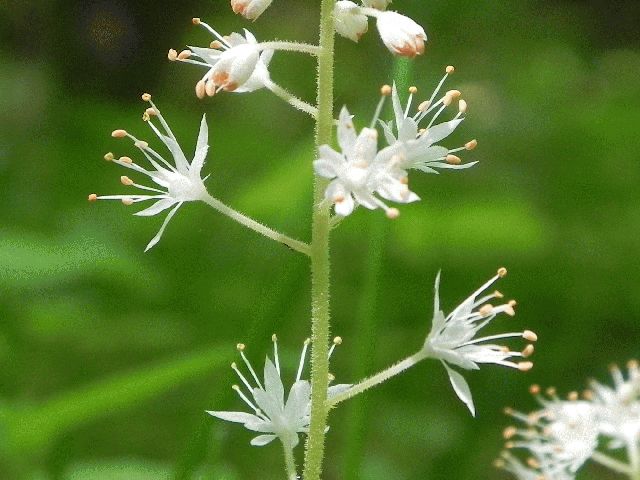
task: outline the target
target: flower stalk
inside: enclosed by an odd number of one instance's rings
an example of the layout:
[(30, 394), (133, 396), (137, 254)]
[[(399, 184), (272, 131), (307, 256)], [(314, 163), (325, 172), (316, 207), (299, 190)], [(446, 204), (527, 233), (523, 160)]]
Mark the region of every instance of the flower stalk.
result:
[[(329, 206), (323, 202), (327, 181), (316, 175), (314, 179), (314, 200), (312, 224), (311, 263), (312, 286), (311, 291), (312, 327), (311, 378), (311, 411), (309, 432), (306, 447), (303, 479), (308, 480), (320, 480), (325, 443), (324, 438), (327, 424), (328, 410), (325, 404), (327, 397), (329, 366), (328, 349), (330, 330), (330, 310), (329, 306), (330, 282), (330, 258), (329, 254), (330, 220)], [(321, 0), (320, 34), (317, 75), (317, 98), (318, 112), (315, 143), (316, 147), (330, 143), (332, 134), (333, 117), (334, 61), (335, 24), (334, 16), (335, 0)]]
[(288, 445), (282, 442), (285, 460), (285, 466), (286, 470), (287, 480), (297, 480), (298, 477), (297, 474), (294, 456), (293, 453), (293, 449)]

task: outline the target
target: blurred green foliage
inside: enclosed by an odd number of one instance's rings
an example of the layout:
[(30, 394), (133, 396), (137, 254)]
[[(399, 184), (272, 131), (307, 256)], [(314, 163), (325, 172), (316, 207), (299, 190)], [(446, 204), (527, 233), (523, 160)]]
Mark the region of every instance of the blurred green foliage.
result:
[[(0, 2), (0, 365), (0, 479), (100, 480), (281, 478), (281, 452), (274, 446), (250, 448), (248, 432), (205, 416), (204, 409), (234, 410), (240, 406), (230, 390), (235, 342), (246, 341), (252, 359), (266, 354), (271, 332), (279, 332), (286, 367), (292, 375), (300, 342), (309, 334), (309, 286), (306, 260), (255, 236), (201, 205), (186, 205), (172, 222), (160, 244), (147, 254), (141, 253), (162, 219), (133, 217), (118, 204), (86, 204), (87, 193), (121, 193), (118, 168), (100, 160), (105, 151), (133, 155), (132, 147), (109, 138), (109, 131), (122, 127), (148, 139), (138, 94), (150, 90), (187, 150), (192, 150), (200, 114), (207, 111), (211, 127), (208, 186), (213, 195), (292, 236), (308, 239), (313, 122), (263, 91), (248, 95), (224, 94), (205, 102), (196, 101), (192, 88), (202, 71), (166, 62), (166, 49), (210, 41), (204, 32), (190, 27), (190, 17), (201, 16), (225, 32), (249, 26), (258, 37), (315, 41), (316, 1), (277, 0), (257, 24), (249, 25), (231, 13), (226, 1), (39, 0)], [(333, 249), (333, 330), (345, 339), (332, 368), (339, 381), (352, 381), (391, 363), (420, 345), (429, 326), (434, 276), (441, 268), (443, 305), (452, 307), (504, 263), (512, 272), (499, 288), (520, 301), (515, 327), (536, 329), (540, 337), (534, 370), (527, 375), (490, 367), (467, 374), (480, 416), (473, 420), (456, 399), (439, 364), (426, 363), (332, 414), (326, 469), (327, 479), (460, 479), (505, 478), (490, 465), (501, 449), (502, 406), (535, 407), (526, 391), (528, 384), (557, 385), (562, 392), (582, 388), (590, 375), (605, 379), (607, 363), (624, 361), (640, 353), (640, 232), (638, 128), (640, 121), (640, 43), (637, 33), (640, 5), (632, 0), (617, 2), (615, 8), (603, 1), (396, 0), (393, 6), (424, 24), (430, 37), (427, 55), (416, 60), (411, 80), (425, 93), (435, 85), (447, 63), (458, 67), (449, 84), (462, 90), (471, 107), (468, 119), (449, 144), (478, 137), (481, 147), (465, 157), (482, 162), (470, 171), (413, 177), (413, 188), (424, 201), (402, 207), (402, 216), (392, 223), (377, 212), (358, 211), (335, 231)], [(390, 82), (393, 62), (372, 29), (358, 45), (338, 38), (336, 106), (347, 103), (362, 127), (374, 110), (378, 86)], [(273, 78), (311, 101), (315, 67), (311, 59), (279, 55), (274, 59)], [(589, 466), (578, 478), (606, 479), (604, 472)]]

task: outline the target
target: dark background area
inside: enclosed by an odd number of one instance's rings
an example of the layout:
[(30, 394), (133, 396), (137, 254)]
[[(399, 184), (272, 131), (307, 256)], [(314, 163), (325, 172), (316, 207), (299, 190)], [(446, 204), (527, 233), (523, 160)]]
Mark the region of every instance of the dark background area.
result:
[[(317, 40), (318, 1), (277, 0), (255, 25), (233, 15), (226, 1), (7, 1), (0, 3), (0, 334), (0, 479), (274, 479), (283, 477), (279, 447), (251, 448), (249, 432), (206, 416), (205, 409), (234, 410), (242, 406), (231, 390), (236, 342), (245, 341), (256, 364), (269, 349), (271, 332), (278, 332), (285, 364), (292, 378), (300, 346), (309, 333), (309, 286), (306, 260), (255, 235), (198, 203), (184, 206), (170, 224), (160, 244), (147, 254), (142, 251), (163, 220), (159, 217), (138, 218), (119, 203), (87, 204), (87, 193), (122, 193), (121, 169), (102, 160), (104, 152), (135, 156), (132, 146), (110, 138), (111, 130), (122, 127), (143, 138), (152, 138), (140, 118), (144, 107), (138, 95), (150, 91), (188, 153), (193, 150), (201, 113), (208, 113), (211, 145), (206, 169), (209, 192), (236, 208), (298, 238), (309, 238), (313, 122), (264, 90), (248, 95), (223, 94), (201, 102), (192, 89), (204, 70), (166, 61), (167, 49), (209, 44), (210, 36), (190, 23), (198, 15), (224, 33), (249, 28), (260, 39)], [(328, 440), (326, 479), (471, 479), (507, 478), (491, 466), (502, 447), (503, 406), (529, 411), (537, 406), (526, 390), (531, 383), (556, 386), (561, 393), (583, 388), (590, 377), (608, 380), (607, 365), (638, 357), (640, 333), (640, 233), (638, 127), (640, 120), (640, 2), (397, 0), (391, 6), (424, 25), (430, 38), (425, 56), (416, 60), (409, 81), (427, 97), (448, 63), (458, 67), (447, 86), (460, 89), (470, 106), (467, 121), (446, 144), (452, 147), (477, 137), (481, 145), (464, 159), (481, 161), (475, 169), (436, 176), (412, 174), (412, 188), (424, 201), (404, 206), (397, 222), (360, 208), (333, 235), (333, 331), (345, 338), (331, 366), (339, 382), (349, 382), (391, 364), (421, 346), (430, 324), (433, 279), (442, 268), (441, 297), (448, 311), (504, 264), (511, 272), (498, 288), (518, 301), (518, 316), (496, 321), (496, 332), (530, 328), (539, 334), (534, 370), (526, 374), (491, 366), (466, 373), (479, 413), (475, 420), (457, 400), (440, 365), (429, 361), (333, 413)], [(375, 107), (379, 85), (390, 82), (394, 63), (372, 24), (359, 45), (337, 38), (336, 108), (347, 103), (359, 128), (367, 125)], [(278, 54), (273, 60), (272, 79), (310, 101), (314, 98), (314, 61), (299, 55)], [(577, 475), (579, 480), (616, 478), (590, 464)]]

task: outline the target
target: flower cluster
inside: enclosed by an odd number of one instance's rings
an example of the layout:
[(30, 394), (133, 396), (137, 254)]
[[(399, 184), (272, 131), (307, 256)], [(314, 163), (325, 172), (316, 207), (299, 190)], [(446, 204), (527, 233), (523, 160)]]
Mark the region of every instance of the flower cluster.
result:
[[(276, 335), (272, 335), (274, 361), (266, 357), (262, 383), (244, 352), (246, 348), (244, 344), (238, 344), (237, 348), (249, 374), (243, 374), (235, 362), (231, 367), (235, 371), (246, 390), (236, 384), (232, 387), (253, 413), (220, 411), (207, 411), (210, 415), (224, 420), (243, 424), (246, 429), (262, 434), (253, 438), (250, 443), (255, 446), (263, 446), (278, 438), (289, 449), (293, 449), (299, 442), (298, 433), (308, 433), (310, 418), (311, 386), (309, 381), (301, 379), (305, 365), (307, 350), (310, 343), (309, 338), (304, 342), (296, 376), (285, 402), (285, 390), (282, 380)], [(328, 399), (352, 387), (348, 384), (339, 384), (328, 387)], [(336, 346), (342, 343), (342, 339), (336, 336), (328, 354), (331, 356)]]
[(336, 4), (335, 16), (336, 20), (336, 32), (342, 36), (356, 42), (368, 31), (368, 17), (376, 18), (376, 25), (381, 38), (385, 46), (393, 53), (401, 56), (414, 57), (424, 53), (427, 36), (423, 28), (410, 18), (396, 12), (385, 10), (390, 2), (389, 0), (362, 0), (363, 5), (361, 6), (349, 0), (339, 0)]
[[(467, 108), (466, 101), (460, 99), (461, 93), (457, 90), (450, 90), (437, 98), (447, 77), (454, 71), (453, 67), (447, 67), (445, 75), (429, 98), (418, 105), (416, 113), (410, 114), (417, 87), (411, 87), (407, 104), (403, 108), (396, 86), (382, 86), (382, 97), (370, 126), (357, 133), (351, 116), (346, 108), (342, 108), (337, 127), (337, 134), (340, 153), (327, 145), (320, 146), (318, 159), (314, 163), (316, 174), (332, 180), (325, 192), (326, 201), (333, 204), (337, 215), (348, 216), (359, 204), (369, 209), (383, 208), (389, 218), (396, 218), (399, 214), (398, 209), (388, 207), (380, 198), (399, 203), (409, 203), (419, 200), (418, 196), (408, 189), (408, 170), (417, 170), (427, 173), (438, 173), (439, 169), (465, 169), (474, 166), (477, 162), (464, 163), (455, 153), (465, 150), (473, 150), (478, 144), (473, 139), (460, 148), (450, 149), (435, 144), (451, 134), (464, 119)], [(387, 96), (392, 98), (395, 119), (388, 122), (379, 121), (378, 117)], [(440, 115), (458, 98), (458, 110), (453, 119), (437, 124)], [(382, 128), (388, 146), (378, 151), (378, 133), (374, 128), (377, 122)], [(422, 122), (428, 124), (423, 128), (419, 127)]]
[(469, 387), (463, 377), (451, 367), (451, 365), (470, 370), (477, 370), (482, 363), (496, 364), (524, 371), (530, 370), (533, 365), (530, 361), (513, 361), (514, 358), (528, 358), (534, 351), (533, 345), (529, 344), (521, 351), (511, 351), (508, 347), (494, 343), (495, 341), (510, 338), (523, 338), (531, 343), (537, 341), (536, 333), (528, 330), (477, 337), (478, 332), (488, 325), (499, 314), (515, 315), (514, 307), (517, 303), (513, 300), (495, 307), (490, 301), (504, 297), (498, 290), (487, 294), (483, 293), (507, 273), (506, 269), (500, 268), (496, 275), (474, 292), (446, 317), (440, 307), (439, 290), (440, 274), (436, 276), (432, 328), (425, 341), (423, 348), (426, 357), (440, 360), (445, 368), (455, 392), (475, 416), (475, 409)]
[[(547, 389), (545, 396), (537, 385), (531, 387), (531, 392), (541, 406), (539, 410), (526, 414), (510, 409), (506, 409), (507, 414), (522, 423), (523, 427), (510, 426), (505, 429), (506, 449), (495, 465), (512, 473), (518, 480), (539, 479), (574, 479), (578, 471), (589, 458), (619, 473), (630, 474), (639, 470), (638, 460), (632, 455), (627, 465), (597, 450), (601, 440), (607, 450), (613, 450), (623, 447), (629, 452), (637, 452), (640, 447), (640, 370), (636, 361), (628, 363), (628, 374), (627, 379), (616, 365), (611, 370), (614, 383), (613, 388), (592, 380), (590, 390), (585, 391), (581, 398), (577, 392), (570, 393), (566, 400), (559, 398), (553, 388)], [(524, 463), (511, 451), (519, 449), (524, 450), (527, 457)]]
[[(121, 128), (112, 132), (114, 138), (129, 138), (142, 153), (150, 165), (150, 170), (134, 162), (130, 157), (124, 156), (116, 159), (112, 153), (106, 153), (104, 159), (147, 176), (161, 188), (147, 186), (136, 183), (127, 176), (120, 176), (121, 183), (126, 186), (132, 186), (149, 193), (121, 195), (105, 195), (89, 194), (88, 201), (105, 200), (119, 200), (125, 205), (148, 201), (156, 201), (153, 205), (136, 213), (139, 216), (153, 216), (171, 208), (160, 229), (147, 246), (145, 252), (158, 243), (168, 223), (182, 205), (186, 202), (206, 199), (208, 195), (201, 173), (208, 150), (208, 129), (205, 116), (202, 117), (193, 161), (188, 161), (176, 138), (149, 94), (143, 94), (142, 99), (150, 104), (143, 115), (143, 119), (171, 153), (174, 163), (169, 162), (159, 153), (150, 147), (146, 141), (140, 140)], [(158, 119), (160, 128), (153, 123), (154, 118)]]

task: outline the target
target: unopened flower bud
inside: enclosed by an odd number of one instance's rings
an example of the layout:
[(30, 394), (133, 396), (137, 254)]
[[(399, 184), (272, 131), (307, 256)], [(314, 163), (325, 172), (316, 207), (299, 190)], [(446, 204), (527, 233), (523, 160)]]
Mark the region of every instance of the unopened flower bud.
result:
[(231, 6), (234, 13), (239, 14), (250, 20), (255, 20), (269, 7), (273, 0), (231, 0)]
[(410, 18), (392, 11), (387, 11), (380, 14), (377, 19), (377, 26), (382, 40), (388, 49), (394, 54), (409, 57), (413, 57), (424, 53), (425, 45), (427, 38), (424, 29)]
[(368, 20), (367, 16), (361, 13), (359, 7), (354, 2), (347, 0), (341, 0), (336, 2), (335, 13), (335, 27), (338, 34), (355, 42), (358, 42), (362, 35), (368, 31)]

